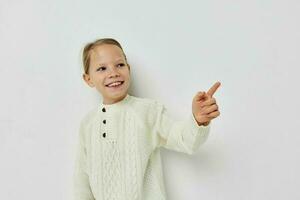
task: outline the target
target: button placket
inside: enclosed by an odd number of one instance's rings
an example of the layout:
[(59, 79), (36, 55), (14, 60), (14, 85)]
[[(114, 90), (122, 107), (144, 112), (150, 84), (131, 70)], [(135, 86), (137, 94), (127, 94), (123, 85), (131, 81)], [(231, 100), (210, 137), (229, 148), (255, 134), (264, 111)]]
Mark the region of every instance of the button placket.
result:
[[(106, 132), (103, 132), (102, 135), (103, 138), (107, 137), (106, 136)], [(104, 106), (102, 109), (102, 112), (106, 112), (106, 110)], [(105, 119), (101, 122), (104, 124), (106, 124), (106, 119)], [(106, 128), (105, 129), (106, 131)]]

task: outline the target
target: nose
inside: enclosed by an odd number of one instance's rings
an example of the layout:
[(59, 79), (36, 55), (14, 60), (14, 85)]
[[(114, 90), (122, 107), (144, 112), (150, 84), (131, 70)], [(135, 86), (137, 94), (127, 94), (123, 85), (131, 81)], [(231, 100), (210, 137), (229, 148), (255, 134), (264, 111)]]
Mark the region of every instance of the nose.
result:
[(113, 67), (112, 66), (111, 71), (109, 76), (110, 78), (113, 77), (118, 77), (119, 75), (118, 70)]

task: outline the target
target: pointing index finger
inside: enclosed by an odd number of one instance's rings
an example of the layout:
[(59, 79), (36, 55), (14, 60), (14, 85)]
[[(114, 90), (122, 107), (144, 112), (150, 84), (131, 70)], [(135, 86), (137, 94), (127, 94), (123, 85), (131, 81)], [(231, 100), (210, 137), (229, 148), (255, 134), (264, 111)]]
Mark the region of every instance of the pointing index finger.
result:
[(220, 82), (216, 82), (209, 90), (207, 93), (211, 98), (221, 84)]

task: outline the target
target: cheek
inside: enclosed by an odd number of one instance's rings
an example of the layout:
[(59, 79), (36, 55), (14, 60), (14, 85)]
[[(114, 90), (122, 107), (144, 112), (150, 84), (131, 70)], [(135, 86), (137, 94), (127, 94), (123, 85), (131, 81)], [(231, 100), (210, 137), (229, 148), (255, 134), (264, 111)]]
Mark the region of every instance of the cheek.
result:
[(130, 72), (128, 70), (126, 71), (123, 73), (122, 72), (123, 77), (127, 77), (125, 78), (130, 79)]
[(95, 77), (95, 81), (96, 79), (97, 84), (101, 84), (104, 85), (105, 80), (104, 82), (105, 78), (102, 74), (97, 75)]

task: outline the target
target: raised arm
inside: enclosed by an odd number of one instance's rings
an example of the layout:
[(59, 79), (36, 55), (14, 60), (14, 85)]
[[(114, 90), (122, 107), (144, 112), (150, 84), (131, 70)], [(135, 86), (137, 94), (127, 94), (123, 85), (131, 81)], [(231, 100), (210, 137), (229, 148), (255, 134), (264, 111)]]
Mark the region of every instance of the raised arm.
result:
[(199, 126), (192, 113), (190, 115), (187, 120), (176, 121), (171, 117), (166, 108), (163, 104), (156, 102), (156, 108), (157, 116), (155, 124), (154, 131), (156, 135), (156, 142), (155, 140), (156, 147), (162, 147), (179, 152), (186, 153), (190, 155), (194, 154), (201, 144), (205, 142), (209, 134), (210, 127), (211, 123), (206, 126), (202, 126), (204, 125)]

